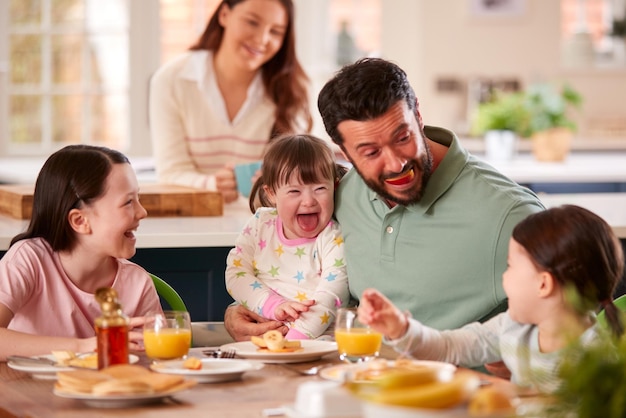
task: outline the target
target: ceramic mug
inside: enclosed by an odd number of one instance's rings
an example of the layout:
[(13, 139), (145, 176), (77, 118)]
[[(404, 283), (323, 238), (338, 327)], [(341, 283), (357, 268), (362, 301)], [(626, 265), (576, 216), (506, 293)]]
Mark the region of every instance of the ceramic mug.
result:
[(247, 198), (250, 194), (253, 185), (252, 178), (261, 167), (262, 162), (260, 161), (249, 163), (244, 163), (235, 165), (234, 170), (237, 183), (237, 187), (240, 194)]

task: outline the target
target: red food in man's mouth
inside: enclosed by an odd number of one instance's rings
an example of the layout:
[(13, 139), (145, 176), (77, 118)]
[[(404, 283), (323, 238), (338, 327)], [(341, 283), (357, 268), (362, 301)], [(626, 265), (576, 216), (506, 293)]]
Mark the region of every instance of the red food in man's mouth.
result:
[(402, 185), (407, 184), (411, 182), (415, 176), (415, 173), (413, 169), (412, 169), (397, 177), (392, 178), (385, 180), (388, 183), (392, 185)]

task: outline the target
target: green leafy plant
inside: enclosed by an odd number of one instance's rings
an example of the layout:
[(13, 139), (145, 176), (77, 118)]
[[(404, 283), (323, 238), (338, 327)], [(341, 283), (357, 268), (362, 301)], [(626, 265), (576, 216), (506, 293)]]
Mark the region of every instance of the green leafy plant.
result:
[(559, 389), (553, 395), (555, 400), (545, 407), (541, 416), (550, 417), (561, 417), (574, 416), (580, 418), (621, 418), (626, 416), (626, 358), (626, 338), (615, 339), (606, 331), (591, 345), (582, 345), (578, 343), (567, 348), (564, 352), (564, 360), (559, 369), (559, 374), (563, 382)]
[(476, 109), (472, 119), (471, 134), (476, 136), (480, 136), (491, 130), (509, 130), (521, 135), (527, 128), (529, 121), (529, 114), (527, 109), (524, 104), (524, 98), (522, 93), (504, 93), (496, 92), (493, 96), (492, 100), (479, 104)]
[(537, 83), (529, 86), (525, 91), (513, 93), (495, 93), (492, 100), (482, 103), (477, 107), (472, 119), (471, 134), (479, 136), (490, 130), (510, 130), (522, 137), (531, 137), (534, 133), (554, 128), (563, 127), (574, 131), (578, 128), (576, 124), (569, 116), (569, 111), (574, 108), (580, 108), (582, 101), (582, 96), (568, 84), (564, 84), (559, 90), (555, 85), (548, 83)]
[(574, 131), (578, 128), (576, 124), (568, 115), (569, 110), (573, 108), (580, 108), (582, 101), (582, 96), (568, 84), (564, 84), (561, 89), (557, 89), (553, 84), (545, 83), (538, 83), (530, 86), (524, 93), (524, 105), (529, 115), (529, 123), (522, 129), (521, 136), (526, 137), (531, 137), (534, 133), (554, 128), (566, 128)]

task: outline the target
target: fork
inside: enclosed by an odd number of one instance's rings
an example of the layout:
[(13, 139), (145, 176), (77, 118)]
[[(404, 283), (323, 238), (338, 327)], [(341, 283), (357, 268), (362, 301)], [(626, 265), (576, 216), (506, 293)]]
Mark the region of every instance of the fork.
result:
[(314, 366), (306, 369), (302, 369), (283, 363), (273, 363), (275, 364), (289, 370), (305, 376), (312, 376), (317, 375), (322, 368), (327, 367), (323, 365), (321, 366)]
[(222, 351), (220, 347), (216, 350), (206, 350), (202, 353), (210, 357), (217, 358), (221, 358), (230, 359), (235, 358), (236, 354), (236, 350), (232, 349), (229, 349), (225, 351)]

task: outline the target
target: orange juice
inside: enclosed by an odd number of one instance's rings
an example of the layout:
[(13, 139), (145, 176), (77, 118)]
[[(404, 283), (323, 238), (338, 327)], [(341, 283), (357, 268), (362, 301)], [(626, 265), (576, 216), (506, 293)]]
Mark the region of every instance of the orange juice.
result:
[(151, 330), (144, 330), (143, 334), (145, 350), (148, 357), (156, 359), (172, 359), (181, 358), (188, 354), (191, 342), (191, 332), (189, 329), (169, 328), (164, 328), (157, 331)]
[(379, 352), (382, 341), (382, 334), (367, 328), (353, 328), (349, 329), (335, 329), (335, 337), (338, 347), (339, 354), (344, 354), (348, 356), (375, 356)]

